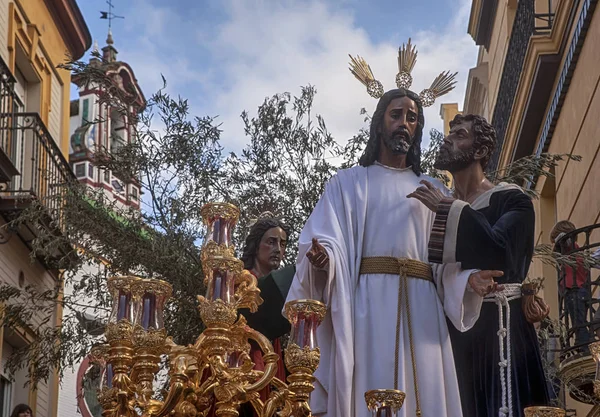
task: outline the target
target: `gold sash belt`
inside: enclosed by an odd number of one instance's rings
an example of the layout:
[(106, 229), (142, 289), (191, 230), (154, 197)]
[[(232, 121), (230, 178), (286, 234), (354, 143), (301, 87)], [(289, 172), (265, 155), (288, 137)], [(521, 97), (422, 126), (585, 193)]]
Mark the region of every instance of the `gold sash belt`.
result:
[(399, 377), (398, 373), (400, 342), (401, 318), (403, 309), (405, 311), (407, 323), (414, 384), (416, 404), (416, 417), (422, 417), (422, 412), (420, 402), (419, 387), (417, 373), (416, 357), (413, 337), (413, 333), (408, 290), (408, 278), (416, 278), (425, 280), (433, 283), (433, 276), (431, 266), (426, 263), (406, 258), (398, 258), (384, 256), (380, 257), (370, 257), (362, 258), (359, 274), (387, 274), (398, 275), (400, 279), (398, 293), (398, 299), (396, 329), (394, 383), (394, 389), (398, 390), (398, 381)]
[(433, 282), (432, 270), (430, 264), (407, 258), (397, 258), (386, 256), (379, 256), (377, 257), (366, 257), (361, 259), (360, 274), (380, 274), (405, 275), (410, 278), (418, 278)]

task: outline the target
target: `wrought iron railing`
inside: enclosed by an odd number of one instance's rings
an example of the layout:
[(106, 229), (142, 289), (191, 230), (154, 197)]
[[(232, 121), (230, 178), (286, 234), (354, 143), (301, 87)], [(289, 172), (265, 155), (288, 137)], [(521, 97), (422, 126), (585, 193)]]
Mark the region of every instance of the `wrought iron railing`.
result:
[(562, 343), (562, 350), (561, 355), (563, 359), (579, 354), (587, 352), (587, 345), (595, 340), (597, 334), (600, 334), (600, 316), (595, 315), (600, 306), (600, 295), (596, 292), (600, 284), (600, 278), (593, 279), (592, 270), (600, 266), (600, 259), (593, 257), (594, 252), (600, 248), (600, 240), (594, 241), (591, 236), (595, 230), (600, 230), (600, 224), (595, 224), (578, 229), (564, 235), (555, 243), (555, 250), (577, 261), (569, 265), (559, 266), (558, 272), (559, 319), (562, 323), (566, 331), (566, 336)]
[(535, 13), (533, 1), (519, 1), (512, 29), (504, 65), (496, 102), (493, 114), (492, 121), (497, 133), (497, 145), (488, 165), (490, 172), (497, 170), (499, 158), (509, 121), (515, 96), (523, 66), (524, 61), (530, 38), (534, 34), (535, 26)]
[(37, 113), (2, 113), (0, 117), (0, 147), (10, 159), (19, 173), (9, 181), (1, 192), (2, 197), (12, 197), (16, 199), (35, 199), (39, 201), (45, 206), (53, 220), (60, 222), (60, 215), (66, 184), (70, 181), (77, 181), (69, 165)]
[(545, 10), (540, 12), (536, 6), (534, 34), (547, 34), (552, 30), (554, 22), (555, 15), (555, 11), (551, 0), (547, 0)]

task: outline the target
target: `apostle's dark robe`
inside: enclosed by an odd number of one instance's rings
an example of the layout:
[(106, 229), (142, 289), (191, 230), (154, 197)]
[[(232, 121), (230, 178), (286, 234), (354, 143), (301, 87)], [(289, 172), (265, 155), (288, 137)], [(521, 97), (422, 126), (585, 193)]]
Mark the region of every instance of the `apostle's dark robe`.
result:
[[(504, 272), (504, 276), (495, 280), (500, 284), (520, 283), (526, 278), (533, 254), (535, 214), (531, 200), (518, 186), (503, 183), (479, 196), (471, 205), (459, 200), (439, 204), (429, 244), (429, 261), (436, 263), (447, 263), (460, 262), (463, 269), (500, 270)], [(493, 302), (484, 302), (479, 319), (470, 331), (461, 333), (453, 326), (448, 326), (453, 348), (464, 417), (498, 416), (502, 403), (502, 391), (499, 364), (499, 313), (497, 304)], [(522, 298), (510, 301), (512, 408), (515, 417), (523, 415), (523, 407), (539, 405), (548, 405), (549, 397), (537, 336), (533, 325), (527, 322), (521, 306)]]
[[(266, 336), (272, 343), (274, 351), (279, 357), (277, 364), (278, 368), (275, 376), (282, 381), (286, 381), (286, 370), (284, 364), (284, 355), (282, 339), (290, 330), (290, 322), (281, 314), (295, 271), (295, 266), (290, 266), (274, 271), (267, 275), (258, 279), (257, 285), (261, 292), (261, 296), (264, 300), (255, 314), (246, 309), (241, 309), (240, 313), (245, 317), (249, 326)], [(264, 371), (265, 367), (261, 349), (253, 340), (251, 344), (250, 356), (255, 365), (254, 369)], [(243, 404), (240, 410), (240, 417), (257, 416), (249, 404)], [(272, 389), (267, 385), (260, 393), (261, 401), (266, 401)]]

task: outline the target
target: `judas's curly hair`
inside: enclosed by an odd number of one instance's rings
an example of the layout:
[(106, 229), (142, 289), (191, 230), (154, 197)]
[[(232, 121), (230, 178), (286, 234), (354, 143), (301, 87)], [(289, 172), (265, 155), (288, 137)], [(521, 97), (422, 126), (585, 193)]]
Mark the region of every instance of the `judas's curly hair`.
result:
[(464, 114), (466, 115), (457, 114), (449, 124), (451, 128), (456, 125), (466, 122), (471, 122), (474, 139), (473, 147), (476, 149), (480, 149), (484, 147), (488, 149), (486, 156), (480, 160), (481, 165), (484, 170), (487, 166), (494, 150), (496, 146), (496, 132), (493, 126), (482, 116), (473, 114)]

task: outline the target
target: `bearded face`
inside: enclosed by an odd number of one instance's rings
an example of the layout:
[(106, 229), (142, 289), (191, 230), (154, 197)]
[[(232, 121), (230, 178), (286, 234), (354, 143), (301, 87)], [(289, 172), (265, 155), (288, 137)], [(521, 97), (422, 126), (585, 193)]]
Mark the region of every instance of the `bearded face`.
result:
[(386, 110), (381, 137), (384, 146), (392, 155), (403, 155), (407, 154), (414, 140), (418, 124), (418, 108), (415, 102), (406, 96), (391, 101)]
[(414, 136), (411, 136), (407, 129), (403, 128), (400, 128), (393, 132), (383, 132), (383, 142), (386, 147), (391, 153), (396, 155), (401, 154), (407, 154), (414, 140)]
[(464, 150), (458, 149), (453, 149), (450, 146), (442, 145), (434, 163), (434, 168), (441, 170), (445, 170), (451, 173), (460, 171), (472, 164), (475, 160), (476, 149), (472, 146), (469, 148)]

